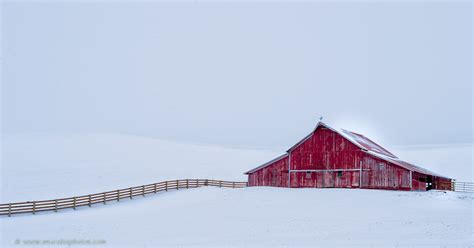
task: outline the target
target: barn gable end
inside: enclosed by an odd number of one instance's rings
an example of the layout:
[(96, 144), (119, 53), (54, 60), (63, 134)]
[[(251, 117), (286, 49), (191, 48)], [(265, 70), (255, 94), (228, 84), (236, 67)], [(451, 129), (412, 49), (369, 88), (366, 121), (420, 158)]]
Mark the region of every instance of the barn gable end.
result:
[(320, 124), (315, 128), (310, 137), (297, 145), (291, 148), (288, 152), (291, 158), (290, 167), (290, 175), (291, 187), (359, 187), (359, 182), (360, 166), (358, 162), (358, 158), (361, 149), (332, 129)]

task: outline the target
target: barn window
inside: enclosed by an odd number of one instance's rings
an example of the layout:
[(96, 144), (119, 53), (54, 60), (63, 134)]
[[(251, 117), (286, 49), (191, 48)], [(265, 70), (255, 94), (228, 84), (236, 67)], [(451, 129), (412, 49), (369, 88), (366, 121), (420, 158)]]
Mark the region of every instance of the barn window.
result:
[(311, 173), (312, 172), (308, 171), (306, 173), (306, 179), (311, 179)]
[(384, 167), (384, 163), (379, 163), (379, 169), (383, 169)]
[(338, 177), (341, 178), (343, 174), (342, 171), (338, 171), (337, 174)]

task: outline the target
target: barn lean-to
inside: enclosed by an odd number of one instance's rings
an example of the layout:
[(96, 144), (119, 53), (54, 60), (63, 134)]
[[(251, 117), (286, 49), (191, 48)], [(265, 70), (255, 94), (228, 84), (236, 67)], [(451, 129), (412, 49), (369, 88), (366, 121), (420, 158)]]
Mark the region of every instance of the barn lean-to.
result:
[(284, 154), (258, 167), (247, 172), (249, 186), (269, 186), (282, 187), (347, 188), (383, 189), (398, 190), (411, 190), (448, 189), (452, 179), (432, 172), (401, 160), (389, 151), (362, 135), (345, 130), (337, 130), (319, 121), (314, 130), (291, 148)]

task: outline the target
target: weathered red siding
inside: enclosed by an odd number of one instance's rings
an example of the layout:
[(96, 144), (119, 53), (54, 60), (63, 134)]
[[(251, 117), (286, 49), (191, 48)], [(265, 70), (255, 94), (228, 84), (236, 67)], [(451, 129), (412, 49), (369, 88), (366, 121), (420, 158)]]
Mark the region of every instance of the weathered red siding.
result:
[(427, 187), (429, 182), (431, 182), (432, 186), (433, 189), (444, 190), (452, 190), (451, 185), (451, 180), (447, 178), (438, 177), (415, 172), (414, 171), (412, 178), (413, 191), (414, 190), (426, 190), (426, 186)]
[(363, 155), (362, 169), (362, 188), (384, 189), (405, 190), (410, 190), (410, 171), (408, 170), (386, 161), (368, 154)]
[[(289, 152), (289, 156), (291, 161), (291, 187), (359, 187), (360, 166), (358, 161), (360, 157), (360, 149), (348, 140), (329, 129), (322, 127), (316, 130), (312, 135)], [(313, 171), (315, 170), (334, 170), (332, 171)], [(346, 169), (357, 170), (355, 171), (346, 171)], [(336, 171), (340, 168), (340, 172)]]
[(433, 187), (434, 189), (443, 190), (453, 190), (451, 182), (451, 180), (447, 178), (438, 177), (434, 177), (433, 179), (434, 184)]
[(288, 169), (288, 158), (284, 157), (259, 170), (254, 173), (249, 174), (249, 186), (267, 186), (284, 187), (288, 187), (288, 175), (287, 177)]
[[(329, 129), (323, 127), (317, 129), (313, 135), (297, 146), (294, 150), (290, 151), (291, 163), (291, 170), (302, 170), (301, 172), (291, 172), (291, 187), (327, 187), (370, 188), (399, 189), (406, 190), (410, 188), (409, 175), (409, 171), (405, 169), (365, 153), (361, 152), (359, 148), (337, 133)], [(312, 172), (304, 172), (303, 170), (333, 170), (335, 171)], [(362, 165), (362, 185), (360, 185), (360, 171)]]

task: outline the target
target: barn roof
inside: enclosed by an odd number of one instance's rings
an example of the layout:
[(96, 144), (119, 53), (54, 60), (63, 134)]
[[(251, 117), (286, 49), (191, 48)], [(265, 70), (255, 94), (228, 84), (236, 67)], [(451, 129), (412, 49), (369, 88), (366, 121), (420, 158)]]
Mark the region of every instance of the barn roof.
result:
[(412, 164), (395, 157), (395, 158), (384, 156), (383, 155), (371, 152), (366, 152), (372, 155), (388, 162), (390, 162), (399, 166), (406, 169), (423, 174), (446, 178), (449, 178), (442, 175), (438, 174), (426, 169)]
[(401, 160), (396, 156), (384, 148), (368, 138), (360, 134), (342, 129), (339, 130), (335, 129), (320, 121), (316, 126), (313, 131), (298, 142), (287, 151), (287, 153), (280, 156), (256, 168), (244, 173), (245, 174), (249, 174), (261, 169), (283, 158), (287, 157), (289, 153), (312, 136), (318, 128), (323, 127), (327, 128), (337, 133), (358, 147), (363, 151), (369, 154), (391, 163), (395, 164), (401, 167), (418, 173), (431, 175), (446, 178), (446, 177), (409, 163)]
[(274, 159), (259, 166), (255, 168), (244, 173), (245, 174), (249, 174), (261, 169), (262, 168), (263, 168), (281, 159), (288, 157), (288, 153), (284, 153), (286, 154), (283, 154)]
[(349, 137), (351, 142), (356, 144), (363, 149), (380, 154), (393, 158), (396, 158), (396, 156), (384, 148), (363, 135), (349, 131), (342, 129), (342, 133), (343, 133)]

